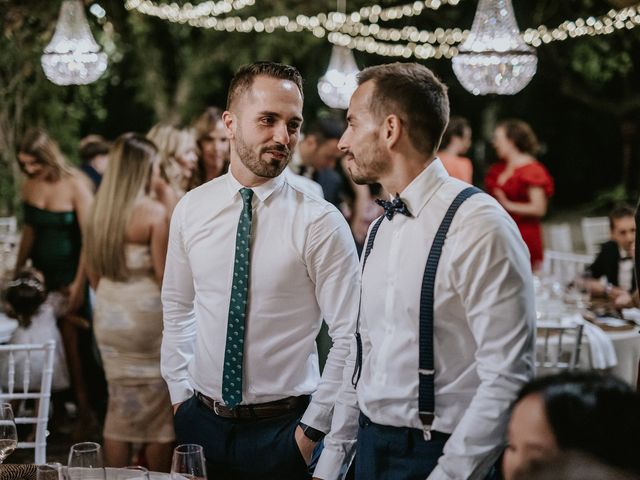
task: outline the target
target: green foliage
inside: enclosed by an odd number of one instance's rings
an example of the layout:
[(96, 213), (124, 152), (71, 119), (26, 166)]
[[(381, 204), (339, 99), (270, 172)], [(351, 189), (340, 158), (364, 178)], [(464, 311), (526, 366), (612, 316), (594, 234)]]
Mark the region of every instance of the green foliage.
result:
[(623, 77), (629, 74), (633, 67), (633, 62), (629, 51), (615, 48), (611, 41), (603, 38), (584, 38), (574, 46), (571, 59), (571, 66), (572, 70), (581, 75), (589, 84), (597, 89), (602, 89), (609, 82), (618, 77)]

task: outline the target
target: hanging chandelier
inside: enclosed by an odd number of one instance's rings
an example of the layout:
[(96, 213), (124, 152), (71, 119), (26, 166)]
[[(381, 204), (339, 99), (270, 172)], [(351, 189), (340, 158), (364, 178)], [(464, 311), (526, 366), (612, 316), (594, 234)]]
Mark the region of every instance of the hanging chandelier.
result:
[[(359, 71), (352, 51), (344, 46), (333, 45), (332, 51), (328, 68), (326, 72), (318, 81), (318, 89), (319, 95), (322, 101), (331, 108), (344, 109), (348, 109), (350, 98), (357, 88), (357, 75)], [(346, 0), (337, 0), (337, 12), (330, 17), (338, 23), (344, 22), (346, 18)]]
[(484, 95), (492, 93), (507, 95), (515, 94), (524, 88), (536, 73), (537, 57), (534, 49), (525, 43), (519, 31), (510, 0), (480, 0), (474, 19), (472, 28), (467, 38), (459, 48), (459, 52), (452, 60), (454, 73), (464, 88), (475, 95)]
[(107, 66), (107, 55), (101, 51), (90, 30), (85, 14), (83, 4), (78, 0), (64, 0), (61, 6), (55, 32), (51, 40), (44, 50), (41, 61), (45, 75), (52, 82), (58, 85), (87, 84), (94, 82), (103, 74)]
[(325, 74), (319, 79), (318, 86), (319, 95), (323, 102), (331, 108), (348, 109), (350, 99), (357, 87), (357, 75), (359, 71), (352, 51), (345, 47), (334, 45), (332, 51), (328, 68)]

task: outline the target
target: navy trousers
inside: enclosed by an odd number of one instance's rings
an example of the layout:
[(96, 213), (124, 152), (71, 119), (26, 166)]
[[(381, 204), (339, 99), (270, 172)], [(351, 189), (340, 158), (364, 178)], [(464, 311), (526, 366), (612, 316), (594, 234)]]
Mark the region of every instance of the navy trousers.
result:
[[(438, 460), (450, 435), (441, 432), (431, 431), (431, 441), (426, 441), (422, 431), (417, 429), (385, 426), (374, 423), (361, 412), (359, 422), (359, 428), (357, 440), (357, 453), (355, 459), (355, 480), (425, 480), (437, 465)], [(485, 480), (498, 480), (496, 469), (492, 468)]]
[(174, 418), (175, 431), (178, 443), (193, 443), (202, 445), (206, 459), (208, 478), (219, 480), (252, 480), (256, 479), (273, 480), (306, 480), (311, 478), (308, 468), (298, 448), (294, 435), (295, 430), (306, 406), (302, 406), (299, 410), (275, 418), (246, 420), (221, 418), (217, 416), (194, 396), (179, 407)]
[(361, 414), (359, 421), (360, 425), (357, 440), (357, 454), (355, 460), (355, 480), (425, 480), (436, 466), (438, 459), (442, 454), (444, 446), (450, 435), (444, 433), (432, 431), (432, 437), (430, 441), (425, 441), (422, 431), (417, 429), (394, 427), (379, 425), (371, 422), (365, 415)]

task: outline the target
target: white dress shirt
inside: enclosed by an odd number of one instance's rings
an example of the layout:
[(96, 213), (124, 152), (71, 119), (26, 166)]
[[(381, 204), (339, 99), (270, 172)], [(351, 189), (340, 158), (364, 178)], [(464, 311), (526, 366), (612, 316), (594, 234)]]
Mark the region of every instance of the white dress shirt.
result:
[[(535, 318), (533, 283), (528, 251), (513, 220), (491, 196), (478, 193), (464, 202), (453, 219), (441, 256), (434, 286), (435, 416), (433, 430), (452, 434), (430, 479), (469, 479), (484, 478), (497, 457), (504, 440), (510, 405), (521, 386), (533, 376), (533, 358)], [(384, 219), (380, 226), (362, 277), (361, 333), (363, 338), (364, 363), (357, 391), (358, 407), (376, 424), (423, 429), (418, 413), (419, 316), (420, 296), (426, 262), (437, 229), (456, 195), (469, 185), (449, 176), (437, 158), (400, 194), (413, 217), (396, 213), (391, 221)], [(343, 435), (352, 435), (354, 409), (349, 407), (350, 388), (342, 388), (340, 404), (343, 411), (337, 410), (333, 421), (343, 425)], [(342, 419), (345, 411), (351, 420)]]
[(620, 257), (618, 271), (618, 286), (628, 292), (632, 291), (633, 284), (634, 266), (634, 262), (628, 252), (621, 248), (619, 248)]
[(307, 177), (297, 173), (289, 166), (284, 170), (283, 175), (286, 175), (287, 182), (295, 188), (297, 188), (311, 195), (324, 199), (324, 194), (320, 184)]
[[(284, 174), (254, 188), (250, 274), (244, 359), (243, 404), (257, 404), (294, 396), (312, 394), (312, 400), (302, 419), (304, 423), (324, 432), (329, 432), (336, 396), (343, 379), (346, 360), (355, 329), (360, 285), (358, 259), (349, 227), (341, 214), (330, 204), (291, 185)], [(243, 186), (229, 173), (185, 194), (177, 205), (172, 217), (167, 258), (162, 291), (164, 315), (164, 333), (161, 356), (161, 368), (174, 404), (186, 400), (195, 390), (220, 401), (228, 312), (233, 273), (236, 231), (243, 204), (239, 191)], [(325, 438), (325, 449), (316, 470), (316, 476), (329, 480), (337, 477), (345, 455), (345, 447), (330, 434)], [(320, 379), (315, 339), (320, 329), (322, 317), (327, 324), (333, 344)]]

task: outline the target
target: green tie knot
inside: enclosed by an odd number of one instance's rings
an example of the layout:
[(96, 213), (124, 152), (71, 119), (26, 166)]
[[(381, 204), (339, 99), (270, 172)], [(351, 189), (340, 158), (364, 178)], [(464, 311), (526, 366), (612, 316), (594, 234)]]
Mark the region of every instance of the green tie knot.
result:
[(251, 205), (251, 202), (253, 194), (253, 190), (246, 188), (241, 188), (240, 191), (241, 196), (243, 200), (245, 208)]

